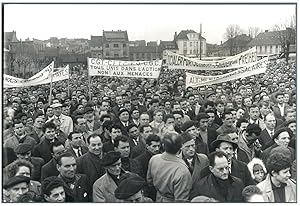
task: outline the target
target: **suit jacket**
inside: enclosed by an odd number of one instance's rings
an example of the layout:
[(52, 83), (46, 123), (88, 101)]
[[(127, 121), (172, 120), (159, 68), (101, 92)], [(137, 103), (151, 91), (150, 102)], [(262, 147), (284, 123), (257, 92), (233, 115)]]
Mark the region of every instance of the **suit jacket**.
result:
[[(132, 137), (129, 136), (128, 139), (129, 144), (130, 148), (130, 150), (131, 150), (138, 145), (138, 141), (136, 145), (135, 142), (134, 142)], [(139, 138), (139, 137), (138, 136), (138, 138)]]
[(192, 186), (192, 178), (187, 166), (183, 160), (176, 156), (165, 152), (162, 154), (154, 155), (150, 160), (148, 168), (147, 177), (147, 181), (150, 185), (154, 185), (157, 190), (156, 202), (184, 202), (188, 200), (190, 191)]
[(72, 118), (63, 114), (61, 114), (59, 118), (60, 122), (61, 122), (60, 129), (62, 131), (67, 135), (69, 135), (73, 130), (73, 122)]
[(56, 166), (56, 160), (52, 158), (49, 162), (42, 166), (41, 173), (41, 182), (46, 178), (51, 176), (55, 176), (59, 175), (59, 173)]
[(213, 198), (221, 202), (242, 202), (243, 198), (242, 197), (242, 191), (244, 187), (244, 185), (242, 181), (238, 178), (231, 175), (229, 175), (230, 186), (228, 188), (228, 192), (226, 198), (222, 196), (220, 192), (214, 176), (210, 172), (210, 174), (204, 177), (197, 182), (193, 188), (193, 189), (190, 194), (190, 199), (192, 199), (195, 197), (200, 196), (204, 196), (208, 197)]
[[(77, 155), (71, 146), (66, 150), (69, 152), (72, 154), (73, 154), (74, 157), (77, 158), (79, 157)], [(82, 154), (80, 155), (83, 155), (88, 152), (88, 148), (85, 146), (81, 146), (83, 147), (79, 147), (81, 148), (81, 152)]]
[[(264, 200), (266, 202), (275, 202), (274, 194), (272, 188), (270, 177), (270, 175), (268, 174), (265, 180), (256, 185), (262, 191)], [(285, 196), (286, 202), (296, 202), (297, 198), (296, 188), (296, 184), (293, 181), (289, 180), (288, 180), (284, 189), (285, 189)]]
[[(281, 119), (282, 120), (286, 120), (283, 118), (285, 117), (281, 115), (280, 110), (278, 106), (278, 104), (277, 104), (272, 107), (272, 108), (275, 118)], [(289, 105), (285, 103), (284, 106), (284, 114), (286, 114), (286, 110), (291, 107)]]
[(223, 122), (222, 118), (217, 115), (217, 112), (215, 112), (215, 116), (214, 123), (215, 123), (220, 126), (224, 123)]
[[(240, 179), (243, 183), (246, 186), (254, 184), (254, 182), (252, 178), (248, 168), (246, 164), (240, 161), (233, 159), (232, 158), (231, 167), (231, 175)], [(200, 175), (202, 178), (210, 174), (210, 171), (208, 167), (207, 167), (202, 170)]]
[(89, 201), (91, 198), (91, 190), (89, 190), (88, 179), (86, 175), (82, 174), (75, 174), (75, 180), (71, 185), (65, 182), (64, 178), (59, 175), (58, 175), (64, 182), (65, 183), (66, 195), (72, 197), (73, 201), (71, 202), (89, 202)]
[[(4, 141), (4, 143), (3, 147), (15, 149), (20, 143), (18, 139), (14, 134), (13, 136), (12, 136)], [(37, 144), (35, 140), (31, 137), (26, 134), (26, 136), (22, 139), (24, 140), (23, 143), (27, 143), (32, 145), (32, 147), (36, 145)]]
[(31, 179), (36, 181), (40, 181), (41, 177), (41, 173), (42, 167), (44, 164), (44, 160), (41, 158), (36, 157), (32, 157), (31, 156), (30, 161), (33, 165), (33, 170), (31, 175)]
[(77, 159), (77, 171), (79, 174), (83, 174), (87, 175), (89, 179), (89, 182), (90, 188), (98, 178), (105, 174), (105, 170), (101, 165), (101, 159), (95, 155), (89, 152), (87, 152), (87, 153), (78, 158)]
[(134, 159), (134, 158), (138, 157), (138, 156), (146, 151), (146, 142), (145, 144), (143, 140), (140, 140), (137, 146), (134, 147), (131, 151), (130, 157)]
[(98, 179), (97, 179), (93, 185), (93, 202), (121, 202), (115, 197), (114, 193), (117, 188), (117, 186), (113, 179), (112, 180), (111, 176), (106, 173), (105, 174)]
[(208, 155), (209, 151), (208, 146), (203, 140), (201, 136), (199, 134), (199, 138), (198, 136), (195, 140), (196, 147), (196, 151), (197, 153), (201, 153), (207, 155)]
[(262, 146), (262, 150), (264, 150), (274, 144), (274, 140), (273, 142), (272, 138), (266, 129), (265, 129), (263, 130), (262, 130), (260, 135), (259, 135), (258, 139)]
[(44, 159), (45, 163), (49, 162), (52, 158), (52, 156), (50, 146), (51, 143), (50, 142), (48, 139), (45, 139), (42, 141), (37, 145), (36, 146), (33, 151), (33, 155), (31, 156), (40, 157), (43, 159)]

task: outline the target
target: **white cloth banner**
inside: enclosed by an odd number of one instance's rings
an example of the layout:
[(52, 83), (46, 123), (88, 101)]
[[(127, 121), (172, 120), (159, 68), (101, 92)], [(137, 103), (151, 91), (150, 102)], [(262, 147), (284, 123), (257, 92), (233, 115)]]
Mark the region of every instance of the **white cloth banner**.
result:
[[(44, 79), (38, 78), (30, 79), (24, 79), (18, 78), (8, 75), (4, 74), (4, 88), (22, 87), (33, 86), (38, 85), (47, 84), (51, 82), (51, 74), (50, 72), (46, 72), (44, 73), (42, 74), (43, 78)], [(68, 65), (64, 68), (56, 68), (54, 69), (58, 71), (53, 72), (53, 77), (52, 82), (55, 82), (63, 80), (69, 79), (69, 65)], [(45, 73), (48, 75), (46, 77)]]
[(198, 75), (186, 72), (186, 88), (189, 87), (196, 87), (215, 84), (225, 82), (250, 76), (257, 74), (263, 73), (266, 71), (268, 63), (268, 57), (267, 57), (255, 62), (234, 71), (221, 75), (212, 76), (208, 76)]
[(35, 80), (37, 83), (39, 80), (43, 80), (46, 77), (51, 73), (53, 68), (54, 68), (54, 61), (52, 61), (49, 65), (39, 72), (28, 79), (29, 80)]
[(191, 58), (186, 57), (169, 51), (166, 52), (167, 55), (163, 58), (166, 58), (166, 62), (165, 66), (168, 66), (169, 69), (176, 69), (197, 70), (225, 70), (239, 68), (249, 64), (257, 61), (257, 57), (256, 48), (254, 47), (242, 53), (241, 53), (234, 56), (231, 56), (221, 60), (209, 61), (205, 61), (197, 59)]
[(92, 76), (110, 76), (123, 77), (146, 78), (158, 78), (159, 76), (162, 64), (162, 60), (144, 61), (129, 61), (109, 60), (105, 60), (93, 58), (88, 58), (88, 67), (89, 75)]

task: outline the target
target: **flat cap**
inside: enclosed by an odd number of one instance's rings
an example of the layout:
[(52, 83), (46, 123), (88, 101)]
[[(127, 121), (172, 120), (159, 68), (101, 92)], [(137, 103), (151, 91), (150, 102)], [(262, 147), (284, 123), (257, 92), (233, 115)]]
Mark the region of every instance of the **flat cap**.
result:
[(14, 150), (15, 153), (18, 154), (23, 154), (28, 152), (32, 150), (32, 145), (27, 143), (22, 143), (18, 145)]
[(30, 180), (30, 178), (25, 176), (15, 176), (8, 179), (8, 180), (3, 186), (4, 189), (8, 189), (20, 183), (26, 182), (25, 183), (29, 184)]
[(187, 142), (193, 140), (192, 136), (188, 133), (186, 132), (182, 132), (184, 133), (180, 134), (182, 141), (182, 145)]
[(85, 114), (89, 112), (93, 112), (94, 110), (94, 109), (90, 107), (86, 107), (84, 110), (83, 114)]
[(210, 92), (206, 95), (206, 99), (207, 98), (211, 96), (217, 94), (214, 92)]
[(106, 153), (103, 158), (102, 161), (102, 166), (109, 166), (116, 162), (121, 158), (121, 154), (119, 152), (111, 151), (107, 153)]
[(234, 141), (233, 143), (231, 136), (227, 134), (220, 134), (222, 135), (218, 135), (216, 140), (214, 140), (211, 144), (212, 148), (214, 148), (214, 149), (222, 142), (227, 142), (232, 144), (233, 146), (234, 151), (238, 146)]
[(145, 180), (141, 177), (139, 175), (132, 173), (126, 173), (121, 176), (121, 180), (119, 185), (115, 191), (115, 197), (118, 199), (126, 199), (135, 194), (139, 192), (146, 184)]
[(52, 108), (62, 107), (62, 104), (60, 103), (55, 103), (49, 106)]
[(127, 109), (123, 108), (121, 108), (118, 114), (119, 115), (120, 115), (124, 112), (128, 112), (129, 114), (129, 111)]
[(191, 127), (196, 125), (196, 122), (194, 121), (189, 120), (187, 121), (181, 126), (181, 130), (184, 131), (185, 131)]

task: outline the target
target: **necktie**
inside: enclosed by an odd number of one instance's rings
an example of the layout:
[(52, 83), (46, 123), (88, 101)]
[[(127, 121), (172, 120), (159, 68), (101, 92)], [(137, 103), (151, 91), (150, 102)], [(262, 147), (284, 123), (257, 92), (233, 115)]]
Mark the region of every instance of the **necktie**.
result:
[(81, 155), (80, 149), (78, 149), (77, 152), (77, 156), (80, 157)]
[(270, 133), (271, 138), (272, 136), (273, 138), (274, 133), (272, 130)]

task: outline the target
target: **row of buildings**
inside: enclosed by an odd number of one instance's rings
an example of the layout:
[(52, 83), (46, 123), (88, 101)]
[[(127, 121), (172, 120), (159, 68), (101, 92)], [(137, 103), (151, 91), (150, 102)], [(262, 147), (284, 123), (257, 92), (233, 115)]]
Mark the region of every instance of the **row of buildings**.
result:
[(287, 29), (282, 31), (266, 31), (258, 34), (254, 39), (245, 34), (239, 35), (219, 45), (207, 43), (205, 38), (198, 33), (192, 30), (183, 30), (178, 33), (174, 32), (174, 38), (168, 41), (157, 41), (147, 42), (144, 40), (130, 41), (128, 36), (127, 31), (103, 31), (102, 36), (93, 36), (89, 39), (72, 39), (52, 37), (46, 41), (35, 39), (18, 40), (16, 31), (4, 33), (4, 73), (25, 78), (30, 76), (38, 71), (54, 59), (57, 67), (63, 64), (77, 65), (80, 64), (85, 65), (88, 57), (96, 58), (122, 60), (129, 60), (133, 61), (162, 59), (165, 50), (169, 50), (178, 54), (193, 58), (206, 58), (216, 56), (226, 56), (239, 53), (244, 51), (252, 47), (256, 47), (259, 55), (263, 56), (275, 54), (279, 54), (283, 49), (284, 43), (287, 35), (292, 35), (291, 39), (291, 44), (295, 44), (295, 33), (292, 29)]

